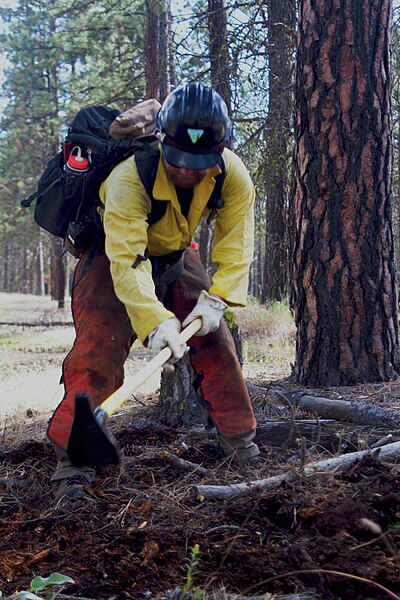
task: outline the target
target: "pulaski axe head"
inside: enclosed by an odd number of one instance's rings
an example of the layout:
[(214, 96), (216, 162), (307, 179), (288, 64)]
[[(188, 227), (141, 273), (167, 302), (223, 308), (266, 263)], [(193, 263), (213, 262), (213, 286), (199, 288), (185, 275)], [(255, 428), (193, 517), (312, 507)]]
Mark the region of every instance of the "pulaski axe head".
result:
[(121, 452), (116, 439), (106, 428), (107, 413), (100, 408), (92, 408), (89, 395), (82, 392), (75, 395), (75, 416), (69, 439), (67, 451), (72, 464), (79, 466), (98, 466), (110, 464), (118, 464), (121, 459)]

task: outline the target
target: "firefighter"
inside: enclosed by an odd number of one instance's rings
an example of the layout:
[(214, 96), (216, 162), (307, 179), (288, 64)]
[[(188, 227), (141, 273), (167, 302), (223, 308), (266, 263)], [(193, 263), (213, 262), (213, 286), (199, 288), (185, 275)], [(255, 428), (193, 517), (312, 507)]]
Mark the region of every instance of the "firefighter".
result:
[[(259, 450), (254, 441), (256, 422), (232, 337), (222, 316), (225, 308), (246, 305), (249, 269), (253, 254), (254, 226), (254, 188), (247, 170), (238, 156), (226, 147), (231, 136), (231, 124), (224, 101), (216, 91), (199, 83), (193, 83), (176, 88), (166, 99), (157, 114), (157, 127), (160, 145), (152, 198), (163, 206), (163, 216), (150, 226), (147, 219), (152, 203), (139, 175), (135, 155), (118, 165), (101, 186), (100, 195), (104, 208), (105, 249), (95, 252), (89, 250), (82, 255), (76, 267), (72, 297), (72, 308), (76, 333), (75, 343), (63, 363), (64, 398), (49, 422), (48, 435), (54, 446), (59, 461), (51, 480), (59, 483), (56, 498), (82, 498), (94, 475), (92, 466), (78, 467), (72, 464), (65, 449), (74, 419), (74, 398), (77, 391), (87, 391), (94, 406), (98, 406), (123, 383), (125, 361), (136, 337), (155, 354), (168, 345), (173, 352), (167, 368), (186, 356), (206, 420), (216, 428), (219, 443), (225, 454), (242, 463), (258, 456)], [(212, 259), (218, 268), (210, 280), (192, 243), (192, 237), (201, 220), (210, 216), (207, 204), (221, 170), (224, 174), (220, 202), (216, 212)], [(202, 317), (202, 327), (187, 344), (180, 344), (179, 331), (197, 317)]]

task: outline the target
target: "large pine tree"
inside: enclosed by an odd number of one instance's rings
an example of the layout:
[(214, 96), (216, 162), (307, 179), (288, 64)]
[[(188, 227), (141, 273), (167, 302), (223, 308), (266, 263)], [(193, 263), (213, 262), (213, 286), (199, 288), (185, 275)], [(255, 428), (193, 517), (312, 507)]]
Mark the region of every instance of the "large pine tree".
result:
[(296, 98), (297, 120), (296, 124), (297, 162), (295, 271), (294, 282), (294, 307), (297, 330), (297, 344), (294, 379), (301, 384), (320, 386), (385, 381), (396, 376), (398, 365), (397, 303), (392, 226), (392, 155), (390, 87), (391, 79), (390, 46), (391, 0), (376, 0), (360, 3), (349, 0), (328, 3), (323, 0), (302, 0), (299, 6), (299, 37)]

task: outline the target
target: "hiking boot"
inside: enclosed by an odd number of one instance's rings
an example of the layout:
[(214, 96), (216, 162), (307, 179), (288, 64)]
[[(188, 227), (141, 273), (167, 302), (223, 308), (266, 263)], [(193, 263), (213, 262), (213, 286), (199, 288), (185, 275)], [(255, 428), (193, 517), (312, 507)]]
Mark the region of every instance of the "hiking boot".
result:
[(256, 432), (253, 430), (246, 433), (234, 436), (229, 436), (218, 434), (217, 438), (219, 445), (227, 458), (231, 459), (234, 464), (239, 465), (243, 465), (255, 460), (255, 459), (260, 453), (258, 446), (252, 441)]
[(74, 475), (74, 476), (63, 478), (60, 482), (57, 490), (55, 494), (55, 500), (57, 504), (67, 502), (82, 502), (93, 501), (93, 498), (86, 493), (84, 488), (89, 484), (86, 478), (80, 475)]

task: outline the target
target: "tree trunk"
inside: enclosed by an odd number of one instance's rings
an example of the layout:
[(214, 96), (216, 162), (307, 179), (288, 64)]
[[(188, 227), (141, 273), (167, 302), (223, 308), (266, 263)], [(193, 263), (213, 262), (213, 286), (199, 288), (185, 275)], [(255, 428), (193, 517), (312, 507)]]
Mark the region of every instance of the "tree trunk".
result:
[(45, 296), (44, 270), (43, 249), (43, 244), (41, 239), (38, 244), (37, 251), (37, 259), (36, 282), (36, 292), (35, 290), (36, 295), (40, 295)]
[(230, 76), (229, 59), (227, 37), (227, 22), (225, 4), (225, 0), (208, 0), (208, 20), (210, 65), (211, 75), (211, 84), (224, 100), (227, 106), (229, 115), (231, 113), (231, 92), (229, 76)]
[(289, 143), (293, 110), (293, 88), (292, 83), (293, 61), (293, 34), (295, 19), (295, 6), (293, 0), (269, 0), (268, 9), (269, 94), (268, 115), (265, 131), (266, 159), (263, 167), (267, 199), (266, 210), (266, 241), (262, 298), (262, 303), (271, 300), (280, 300), (287, 295), (288, 275), (288, 251), (287, 224), (290, 163)]
[(63, 247), (63, 243), (61, 239), (53, 236), (52, 241), (51, 275), (51, 297), (58, 302), (58, 308), (63, 309), (65, 305), (66, 286), (67, 278), (66, 260), (65, 251)]
[(158, 99), (159, 95), (159, 47), (160, 12), (158, 0), (145, 0), (147, 20), (145, 42), (145, 66), (146, 88), (146, 97)]
[[(227, 25), (225, 4), (224, 0), (208, 0), (208, 26), (209, 50), (211, 77), (211, 86), (221, 95), (227, 106), (229, 115), (231, 112), (231, 90), (229, 80), (230, 73), (227, 36)], [(211, 257), (213, 242), (213, 228), (203, 220), (201, 224), (200, 237), (200, 256), (202, 263), (210, 277), (213, 275)]]
[[(158, 406), (158, 417), (163, 424), (170, 426), (187, 426), (191, 425), (204, 424), (203, 414), (201, 408), (201, 403), (192, 385), (189, 372), (184, 361), (179, 361), (176, 365), (175, 370), (171, 373), (162, 370), (161, 378), (160, 391)], [(237, 325), (232, 320), (226, 319), (235, 344), (237, 356), (241, 366), (243, 365), (241, 336)]]
[(212, 267), (211, 256), (213, 241), (213, 232), (212, 225), (207, 223), (203, 218), (201, 225), (200, 232), (199, 253), (201, 261), (210, 278), (212, 275)]
[(302, 0), (299, 9), (299, 42), (297, 60), (296, 110), (296, 170), (297, 179), (295, 205), (296, 227), (294, 289), (294, 307), (297, 336), (296, 358), (293, 377), (296, 382), (311, 386), (340, 385), (385, 381), (396, 377), (398, 366), (398, 327), (392, 223), (392, 163), (390, 85), (390, 42), (391, 0), (375, 0), (366, 4), (343, 0), (333, 3), (317, 0), (312, 3)]
[(396, 263), (400, 265), (400, 124), (397, 118), (396, 129), (397, 129), (395, 137), (396, 138), (397, 154), (397, 178), (395, 190), (394, 216), (395, 230), (394, 240), (395, 248)]
[(2, 287), (5, 292), (10, 292), (9, 283), (9, 271), (10, 251), (9, 253), (10, 245), (9, 240), (5, 239), (3, 243), (2, 251), (3, 261), (3, 285)]
[(146, 0), (146, 8), (147, 20), (145, 42), (145, 60), (146, 94), (146, 98), (155, 98), (162, 102), (170, 92), (171, 88), (171, 72), (174, 72), (174, 64), (173, 59), (170, 54), (171, 44), (171, 22), (172, 18), (170, 0)]
[(162, 103), (170, 92), (171, 90), (171, 83), (170, 70), (171, 64), (170, 49), (171, 27), (171, 22), (172, 18), (171, 11), (171, 4), (170, 0), (164, 0), (164, 4), (163, 9), (160, 15), (159, 29), (160, 33), (159, 44), (159, 54), (160, 58), (159, 71), (159, 93), (158, 100)]

